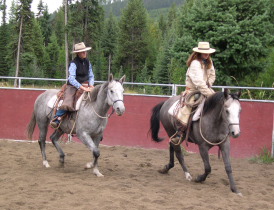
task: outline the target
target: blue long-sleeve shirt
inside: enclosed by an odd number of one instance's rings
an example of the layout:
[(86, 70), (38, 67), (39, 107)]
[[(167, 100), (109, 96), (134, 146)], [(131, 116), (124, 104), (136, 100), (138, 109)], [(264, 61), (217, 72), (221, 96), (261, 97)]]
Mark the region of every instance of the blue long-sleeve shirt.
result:
[[(74, 86), (78, 89), (82, 86), (81, 85), (76, 79), (76, 70), (77, 68), (75, 63), (71, 63), (69, 67), (69, 76), (68, 80), (70, 84)], [(94, 85), (94, 75), (92, 70), (92, 66), (90, 62), (89, 63), (89, 85)]]

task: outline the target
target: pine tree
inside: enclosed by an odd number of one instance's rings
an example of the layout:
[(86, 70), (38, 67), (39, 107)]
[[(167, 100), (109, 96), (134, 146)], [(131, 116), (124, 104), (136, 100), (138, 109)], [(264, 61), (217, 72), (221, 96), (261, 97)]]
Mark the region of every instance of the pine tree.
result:
[(16, 57), (16, 53), (18, 48), (17, 43), (18, 45), (18, 34), (19, 36), (18, 30), (19, 30), (18, 26), (18, 22), (19, 16), (18, 11), (19, 5), (15, 3), (15, 1), (13, 0), (11, 6), (9, 15), (8, 34), (10, 35), (7, 44), (6, 58), (8, 67), (8, 76), (13, 76), (15, 75)]
[(35, 56), (36, 56), (37, 60), (37, 64), (42, 68), (43, 64), (44, 54), (45, 53), (44, 40), (42, 33), (41, 28), (39, 24), (36, 19), (33, 19), (33, 35), (35, 38), (32, 43), (33, 48)]
[(8, 67), (6, 55), (8, 38), (8, 29), (6, 21), (6, 10), (7, 6), (6, 4), (6, 0), (3, 0), (0, 10), (1, 12), (2, 10), (2, 23), (0, 27), (0, 76), (7, 76), (8, 74)]
[(152, 72), (155, 66), (156, 61), (158, 53), (158, 51), (162, 41), (162, 37), (163, 37), (160, 29), (159, 28), (158, 23), (154, 21), (154, 20), (150, 18), (148, 21), (148, 30), (146, 35), (144, 36), (146, 37), (147, 49), (146, 62), (145, 60), (148, 75), (151, 76), (152, 76)]
[(180, 32), (181, 36), (191, 36), (196, 42), (201, 41), (209, 41), (212, 47), (216, 48), (217, 52), (213, 55), (214, 65), (217, 70), (217, 83), (222, 85), (227, 84), (231, 84), (230, 76), (236, 77), (237, 80), (244, 80), (245, 76), (252, 74), (254, 77), (265, 68), (261, 58), (266, 56), (269, 51), (267, 47), (273, 42), (273, 35), (271, 35), (271, 31), (273, 31), (273, 25), (269, 21), (271, 12), (270, 11), (271, 6), (270, 1), (259, 0), (255, 1), (251, 0), (230, 0), (226, 1), (218, 0), (192, 0), (191, 2), (185, 5), (180, 20)]
[(109, 66), (108, 70), (108, 74), (113, 72), (112, 69), (112, 61), (115, 53), (117, 49), (117, 42), (118, 26), (116, 21), (112, 13), (111, 13), (105, 24), (103, 36), (102, 41), (102, 46), (104, 53), (104, 55), (108, 61), (108, 66)]
[(37, 22), (38, 20), (40, 27), (41, 25), (42, 34), (44, 38), (45, 47), (46, 46), (47, 46), (50, 40), (50, 38), (52, 30), (51, 28), (52, 28), (50, 20), (50, 15), (48, 11), (48, 6), (43, 4), (42, 0), (40, 0), (39, 4), (38, 5), (38, 12), (36, 16), (37, 16)]
[(52, 32), (50, 37), (54, 36), (52, 34), (54, 32), (57, 39), (58, 46), (61, 46), (65, 44), (64, 37), (65, 39), (65, 31), (64, 14), (64, 10), (62, 7), (58, 12), (54, 14), (53, 27), (53, 32)]
[(160, 30), (161, 30), (162, 34), (163, 38), (164, 37), (167, 29), (167, 23), (164, 16), (162, 15), (164, 14), (161, 14), (158, 22)]
[(56, 72), (58, 67), (57, 65), (59, 57), (60, 48), (58, 44), (57, 36), (53, 33), (50, 39), (50, 42), (46, 48), (47, 54), (49, 60), (46, 60), (46, 73), (45, 71), (46, 77), (51, 78), (55, 78)]
[(127, 6), (124, 10), (121, 18), (119, 28), (120, 26), (120, 32), (118, 40), (118, 54), (117, 58), (118, 62), (116, 63), (120, 66), (123, 66), (126, 71), (126, 73), (129, 77), (132, 82), (136, 79), (137, 74), (140, 72), (144, 65), (147, 53), (147, 44), (145, 36), (147, 33), (147, 13), (142, 0), (130, 0)]

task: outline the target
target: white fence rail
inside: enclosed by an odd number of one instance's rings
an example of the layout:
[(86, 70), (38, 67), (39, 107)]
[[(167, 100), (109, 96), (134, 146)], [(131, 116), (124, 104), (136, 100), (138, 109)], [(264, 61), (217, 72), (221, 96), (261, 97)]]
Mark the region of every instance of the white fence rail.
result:
[[(62, 79), (42, 78), (21, 77), (16, 77), (0, 76), (0, 83), (0, 88), (9, 89), (33, 89), (46, 90), (47, 88), (46, 89), (40, 88), (23, 88), (22, 85), (22, 81), (26, 80), (33, 81), (31, 80), (38, 81), (51, 81), (62, 82), (66, 83), (67, 79)], [(185, 87), (185, 85), (173, 84), (166, 84), (146, 83), (136, 83), (126, 82), (123, 84), (128, 85), (133, 87), (134, 86), (150, 86), (169, 87), (170, 89), (170, 94), (168, 95), (158, 95), (146, 94), (144, 89), (144, 94), (128, 93), (125, 94), (127, 95), (141, 95), (157, 97), (168, 97), (180, 94), (179, 93), (177, 88), (184, 87)], [(221, 89), (222, 91), (226, 88), (238, 90), (246, 90), (250, 91), (251, 90), (270, 91), (274, 91), (274, 88), (270, 87), (252, 87), (222, 86), (213, 86), (214, 89)], [(17, 87), (12, 86), (2, 85), (4, 84), (1, 80), (18, 80)], [(274, 100), (258, 100), (250, 98), (246, 98), (246, 99), (241, 98), (241, 101), (250, 101), (263, 102), (267, 102), (274, 103)], [(95, 81), (96, 84), (105, 82), (103, 81)]]

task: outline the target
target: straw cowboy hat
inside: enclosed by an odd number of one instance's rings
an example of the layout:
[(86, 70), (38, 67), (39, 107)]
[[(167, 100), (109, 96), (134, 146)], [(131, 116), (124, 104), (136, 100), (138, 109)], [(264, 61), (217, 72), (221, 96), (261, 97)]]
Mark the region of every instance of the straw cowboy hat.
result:
[(210, 53), (214, 53), (216, 50), (212, 48), (210, 48), (209, 42), (199, 42), (198, 45), (198, 47), (193, 48), (193, 51), (201, 53), (210, 54)]
[(75, 53), (87, 51), (91, 49), (91, 47), (86, 47), (84, 43), (85, 42), (80, 42), (82, 43), (78, 43), (74, 45), (74, 51), (71, 52), (74, 53)]

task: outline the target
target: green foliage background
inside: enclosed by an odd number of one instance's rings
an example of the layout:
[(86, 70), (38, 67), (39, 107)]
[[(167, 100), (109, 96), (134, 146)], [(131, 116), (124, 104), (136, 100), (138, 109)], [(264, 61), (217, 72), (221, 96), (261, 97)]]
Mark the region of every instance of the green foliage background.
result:
[[(30, 11), (32, 0), (13, 0), (11, 8), (7, 11), (6, 0), (0, 0), (1, 23), (0, 30), (0, 76), (14, 76), (15, 72), (19, 33), (21, 20), (23, 21), (22, 34), (22, 42), (20, 48), (19, 76), (32, 77), (65, 78), (65, 60), (64, 33), (68, 31), (69, 45), (69, 52), (71, 52), (74, 44), (83, 41), (93, 49), (88, 55), (93, 65), (93, 69), (97, 80), (106, 80), (109, 70), (117, 77), (127, 74), (127, 81), (136, 82), (171, 83), (184, 84), (187, 58), (199, 41), (209, 41), (212, 47), (216, 49), (216, 53), (212, 55), (217, 74), (215, 85), (231, 85), (273, 87), (274, 77), (274, 0), (155, 0), (68, 0), (68, 27), (64, 23), (64, 10), (63, 6), (53, 13), (49, 14), (47, 5), (40, 1), (37, 15)], [(170, 90), (157, 87), (148, 90), (162, 94)], [(260, 94), (265, 98), (272, 98), (271, 93), (260, 93), (254, 95)], [(73, 60), (73, 55), (69, 54), (69, 59)], [(148, 89), (141, 88), (145, 93)]]

